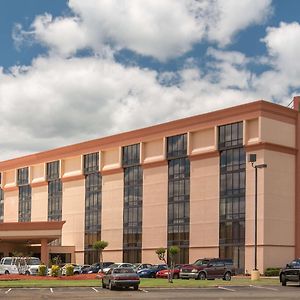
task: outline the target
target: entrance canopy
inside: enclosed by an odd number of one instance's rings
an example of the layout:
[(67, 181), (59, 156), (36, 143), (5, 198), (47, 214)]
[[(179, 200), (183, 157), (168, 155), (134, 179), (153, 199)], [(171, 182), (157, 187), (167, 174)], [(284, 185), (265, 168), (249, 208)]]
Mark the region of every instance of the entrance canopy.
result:
[(66, 221), (48, 221), (44, 222), (20, 222), (0, 223), (0, 241), (14, 243), (14, 242), (32, 244), (40, 244), (42, 239), (46, 239), (48, 243), (61, 237), (62, 226)]

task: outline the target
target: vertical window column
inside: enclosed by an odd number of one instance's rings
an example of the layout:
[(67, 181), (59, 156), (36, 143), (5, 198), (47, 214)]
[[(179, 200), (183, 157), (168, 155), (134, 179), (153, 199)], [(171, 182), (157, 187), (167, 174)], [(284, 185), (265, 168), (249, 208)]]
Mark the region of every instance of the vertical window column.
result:
[(85, 186), (85, 235), (84, 256), (84, 260), (85, 264), (92, 264), (95, 262), (97, 262), (99, 257), (98, 252), (93, 249), (93, 245), (97, 240), (101, 240), (101, 212), (102, 190), (102, 180), (101, 176), (99, 172), (99, 152), (84, 155), (84, 164)]
[(187, 134), (183, 134), (175, 136), (168, 137), (167, 142), (168, 175), (168, 247), (173, 245), (179, 247), (180, 249), (176, 263), (189, 263), (189, 244), (190, 222), (190, 162), (187, 156)]
[(243, 123), (239, 122), (222, 126), (219, 127), (219, 140), (220, 162), (220, 229), (219, 233), (220, 255), (221, 258), (232, 258), (239, 272), (244, 272), (245, 250), (245, 166), (246, 155), (243, 146)]
[[(0, 224), (1, 223), (3, 223), (4, 219), (4, 193), (1, 187), (0, 185)], [(1, 172), (0, 175), (0, 184), (1, 186), (2, 181)]]
[[(62, 219), (62, 183), (60, 178), (59, 177), (59, 173), (60, 165), (59, 161), (55, 161), (53, 162), (47, 163), (47, 171), (46, 176), (47, 174), (48, 188), (48, 221), (61, 221)], [(51, 243), (52, 246), (58, 246), (62, 243), (61, 242), (59, 238)]]
[(18, 221), (21, 222), (30, 222), (31, 220), (31, 187), (29, 184), (29, 180), (28, 167), (26, 167), (17, 170), (17, 182), (19, 189), (19, 202)]
[(142, 205), (143, 173), (140, 164), (140, 145), (138, 144), (128, 146), (123, 147), (123, 156), (122, 163), (124, 170), (124, 204), (123, 227), (123, 261), (132, 263), (141, 262), (142, 238)]

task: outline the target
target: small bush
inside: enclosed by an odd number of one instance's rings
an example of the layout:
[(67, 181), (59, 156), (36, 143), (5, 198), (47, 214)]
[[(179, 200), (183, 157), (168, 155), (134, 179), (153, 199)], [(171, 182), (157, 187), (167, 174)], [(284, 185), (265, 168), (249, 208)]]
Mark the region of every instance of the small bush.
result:
[(74, 275), (74, 266), (72, 264), (68, 264), (65, 266), (66, 270), (66, 276), (70, 276)]
[(277, 267), (272, 267), (274, 268), (267, 268), (264, 275), (267, 276), (279, 276), (279, 273), (281, 268)]
[(51, 276), (56, 277), (60, 276), (61, 274), (61, 270), (59, 266), (57, 265), (52, 265), (51, 270)]
[(41, 276), (46, 276), (47, 274), (47, 266), (42, 264), (43, 265), (39, 265), (38, 270), (38, 275)]

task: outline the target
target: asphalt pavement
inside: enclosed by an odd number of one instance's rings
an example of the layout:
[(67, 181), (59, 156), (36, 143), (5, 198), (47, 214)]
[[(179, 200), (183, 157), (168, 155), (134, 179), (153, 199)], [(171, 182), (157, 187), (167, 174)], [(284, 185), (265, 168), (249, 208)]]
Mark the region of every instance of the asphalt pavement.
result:
[(270, 299), (274, 300), (278, 299), (300, 299), (300, 287), (297, 285), (290, 285), (286, 287), (278, 286), (249, 286), (220, 286), (205, 288), (147, 288), (136, 291), (132, 290), (116, 290), (112, 291), (98, 287), (84, 287), (80, 288), (76, 287), (58, 288), (0, 288), (0, 299), (25, 299), (23, 300), (32, 299), (104, 299), (133, 299), (161, 299), (165, 300), (184, 299), (190, 300), (197, 299), (262, 299)]

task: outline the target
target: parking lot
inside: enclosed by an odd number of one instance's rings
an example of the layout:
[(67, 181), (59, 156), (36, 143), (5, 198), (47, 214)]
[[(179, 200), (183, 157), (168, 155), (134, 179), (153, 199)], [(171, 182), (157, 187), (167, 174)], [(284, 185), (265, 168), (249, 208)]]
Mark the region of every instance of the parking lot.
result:
[(108, 299), (182, 299), (186, 298), (191, 299), (273, 299), (299, 299), (300, 286), (296, 285), (290, 285), (286, 287), (278, 286), (253, 286), (231, 286), (229, 287), (219, 286), (207, 288), (161, 288), (141, 289), (137, 291), (129, 290), (120, 290), (112, 291), (98, 287), (72, 288), (71, 287), (65, 288), (4, 288), (0, 289), (0, 299), (64, 299), (68, 298), (73, 299), (78, 299), (82, 298), (87, 299), (97, 299), (101, 298)]

